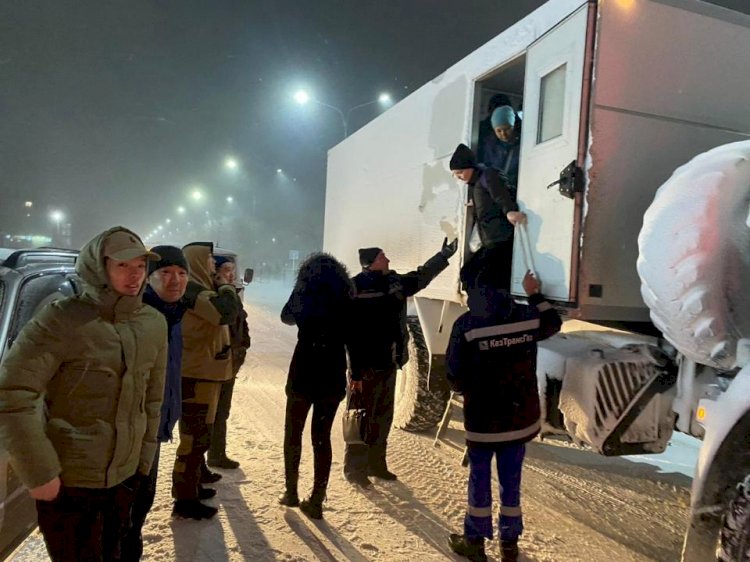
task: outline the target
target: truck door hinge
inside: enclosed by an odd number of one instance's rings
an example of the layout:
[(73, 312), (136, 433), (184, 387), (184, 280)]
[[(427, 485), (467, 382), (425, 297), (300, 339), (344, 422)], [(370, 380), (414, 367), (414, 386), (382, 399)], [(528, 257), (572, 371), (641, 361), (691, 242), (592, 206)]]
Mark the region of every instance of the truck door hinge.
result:
[(584, 178), (583, 177), (583, 170), (573, 161), (561, 171), (559, 179), (553, 182), (547, 186), (547, 189), (559, 184), (559, 191), (563, 196), (574, 199), (576, 193), (583, 191)]

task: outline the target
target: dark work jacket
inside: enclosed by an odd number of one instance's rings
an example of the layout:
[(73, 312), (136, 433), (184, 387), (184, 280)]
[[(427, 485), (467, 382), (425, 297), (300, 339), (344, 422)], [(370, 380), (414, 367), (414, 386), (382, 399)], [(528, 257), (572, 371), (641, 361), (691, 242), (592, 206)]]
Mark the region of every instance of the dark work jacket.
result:
[(441, 272), (448, 266), (448, 261), (441, 253), (437, 253), (415, 271), (403, 274), (365, 270), (353, 278), (356, 291), (354, 302), (354, 340), (350, 352), (352, 367), (352, 380), (361, 380), (364, 371), (370, 369), (385, 370), (395, 367), (401, 367), (408, 361), (406, 319), (406, 300), (423, 289)]
[(487, 138), (484, 153), (484, 159), (480, 161), (485, 164), (488, 168), (493, 168), (501, 172), (507, 179), (511, 189), (516, 189), (518, 181), (519, 160), (520, 150), (520, 139), (516, 138), (515, 142), (507, 143), (500, 140), (493, 134), (492, 138)]
[[(235, 321), (229, 324), (230, 341), (232, 356), (232, 372), (235, 377), (245, 360), (247, 351), (251, 345), (251, 339), (247, 320), (248, 316), (246, 311), (241, 307)], [(242, 301), (241, 293), (238, 292), (238, 298)]]
[(181, 415), (182, 396), (181, 391), (182, 343), (182, 318), (187, 308), (181, 300), (176, 303), (167, 303), (161, 299), (151, 287), (147, 286), (143, 295), (143, 302), (151, 306), (164, 315), (168, 328), (168, 356), (164, 392), (164, 398), (161, 408), (161, 416), (157, 435), (157, 439), (161, 442), (171, 441), (173, 430)]
[(295, 288), (281, 312), (281, 320), (286, 324), (298, 326), (298, 339), (290, 364), (286, 388), (287, 395), (294, 393), (302, 395), (313, 401), (330, 400), (340, 401), (346, 394), (346, 347), (350, 332), (351, 297), (325, 303), (318, 299), (316, 295), (307, 295)]
[(498, 244), (512, 239), (514, 231), (513, 227), (506, 216), (509, 211), (518, 211), (515, 187), (511, 187), (503, 174), (497, 170), (480, 165), (475, 171), (468, 185), (470, 202), (473, 202), (474, 218), (478, 225), (479, 234), (483, 247), (490, 249)]
[(454, 324), (447, 353), (447, 378), (453, 390), (464, 395), (464, 420), (467, 446), (491, 447), (501, 443), (521, 443), (531, 440), (540, 430), (540, 409), (536, 373), (537, 341), (545, 339), (559, 331), (561, 324), (560, 316), (541, 294), (529, 297), (529, 305), (515, 303), (505, 290), (486, 289), (482, 293), (472, 291), (469, 297), (469, 311), (457, 319)]

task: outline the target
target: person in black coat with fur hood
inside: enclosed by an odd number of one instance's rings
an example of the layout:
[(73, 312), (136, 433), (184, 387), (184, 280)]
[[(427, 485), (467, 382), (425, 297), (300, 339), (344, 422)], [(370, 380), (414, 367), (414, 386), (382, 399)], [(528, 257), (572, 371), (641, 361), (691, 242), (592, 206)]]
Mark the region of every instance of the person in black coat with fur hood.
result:
[[(354, 289), (346, 268), (330, 254), (314, 253), (301, 263), (293, 291), (282, 311), (281, 318), (284, 323), (298, 326), (298, 341), (290, 364), (286, 389), (287, 396), (284, 447), (286, 489), (279, 502), (290, 507), (299, 506), (306, 515), (319, 520), (322, 516), (322, 504), (325, 498), (332, 460), (331, 442), (330, 438), (333, 421), (339, 404), (346, 394), (346, 347)], [(312, 492), (308, 500), (298, 501), (298, 482), (302, 435), (307, 416), (312, 407), (311, 433), (314, 458), (314, 482)]]

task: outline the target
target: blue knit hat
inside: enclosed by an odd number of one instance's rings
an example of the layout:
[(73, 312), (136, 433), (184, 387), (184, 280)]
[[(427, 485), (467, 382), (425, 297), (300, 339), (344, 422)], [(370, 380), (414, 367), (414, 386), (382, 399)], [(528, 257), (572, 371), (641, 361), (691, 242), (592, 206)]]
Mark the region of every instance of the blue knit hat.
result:
[(513, 127), (516, 119), (515, 112), (512, 107), (506, 105), (496, 108), (491, 115), (491, 124), (494, 129), (503, 125)]

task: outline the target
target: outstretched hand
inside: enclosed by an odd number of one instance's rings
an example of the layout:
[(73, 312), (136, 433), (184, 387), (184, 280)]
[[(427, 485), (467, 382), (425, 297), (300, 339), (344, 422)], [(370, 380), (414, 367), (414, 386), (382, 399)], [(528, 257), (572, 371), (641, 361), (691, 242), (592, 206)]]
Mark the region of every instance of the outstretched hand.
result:
[(456, 237), (452, 242), (448, 243), (448, 238), (445, 236), (440, 253), (447, 259), (454, 255), (457, 250), (458, 246), (458, 241)]

